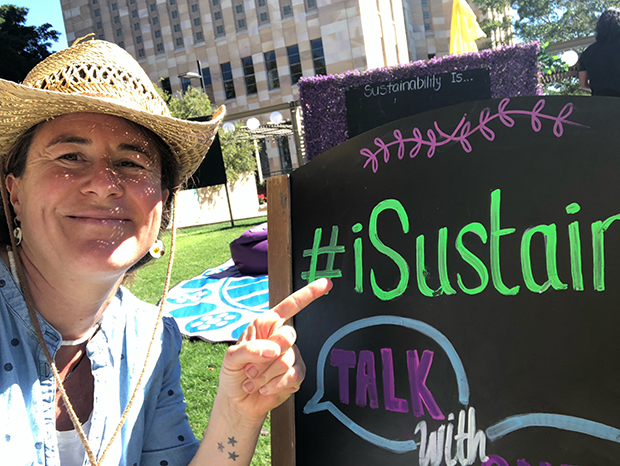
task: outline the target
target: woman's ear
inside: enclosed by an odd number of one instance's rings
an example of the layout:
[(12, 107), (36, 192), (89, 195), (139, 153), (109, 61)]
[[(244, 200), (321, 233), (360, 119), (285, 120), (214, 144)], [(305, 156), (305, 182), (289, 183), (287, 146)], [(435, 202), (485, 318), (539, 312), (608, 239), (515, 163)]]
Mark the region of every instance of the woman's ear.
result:
[(8, 174), (5, 181), (7, 190), (9, 193), (9, 197), (15, 213), (15, 217), (17, 220), (21, 211), (21, 206), (19, 198), (19, 180), (12, 174)]

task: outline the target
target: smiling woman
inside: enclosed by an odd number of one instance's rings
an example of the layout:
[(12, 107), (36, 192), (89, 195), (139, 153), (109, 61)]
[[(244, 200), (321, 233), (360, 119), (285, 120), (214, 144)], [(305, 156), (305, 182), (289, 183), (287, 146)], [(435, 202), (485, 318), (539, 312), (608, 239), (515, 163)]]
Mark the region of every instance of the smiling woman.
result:
[[(0, 79), (0, 183), (6, 227), (0, 252), (0, 405), (2, 449), (15, 464), (82, 465), (87, 457), (91, 465), (106, 464), (178, 465), (197, 464), (249, 464), (265, 415), (299, 388), (306, 369), (294, 345), (295, 335), (283, 323), (331, 287), (327, 279), (307, 286), (250, 325), (235, 346), (230, 347), (223, 361), (219, 389), (204, 439), (199, 446), (189, 426), (180, 385), (180, 334), (173, 320), (141, 302), (120, 285), (128, 272), (148, 261), (161, 230), (167, 226), (178, 190), (201, 162), (225, 113), (221, 107), (209, 122), (191, 122), (174, 119), (142, 69), (124, 50), (108, 42), (92, 40), (80, 42), (46, 59), (32, 70), (22, 85)], [(163, 289), (167, 290), (173, 253)]]

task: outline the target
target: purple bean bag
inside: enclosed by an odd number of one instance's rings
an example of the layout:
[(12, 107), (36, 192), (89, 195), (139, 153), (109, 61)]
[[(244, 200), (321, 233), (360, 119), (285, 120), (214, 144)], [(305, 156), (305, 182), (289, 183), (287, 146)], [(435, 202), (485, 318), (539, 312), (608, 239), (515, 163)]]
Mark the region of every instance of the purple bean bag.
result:
[(268, 257), (267, 222), (248, 229), (239, 237), (230, 243), (231, 256), (239, 272), (246, 274), (267, 274), (268, 270)]

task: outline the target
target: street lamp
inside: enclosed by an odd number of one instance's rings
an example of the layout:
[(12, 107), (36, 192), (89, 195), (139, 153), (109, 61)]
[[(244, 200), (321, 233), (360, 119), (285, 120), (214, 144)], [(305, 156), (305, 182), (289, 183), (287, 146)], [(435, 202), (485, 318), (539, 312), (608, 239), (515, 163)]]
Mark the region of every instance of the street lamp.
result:
[(183, 74), (179, 75), (179, 78), (186, 78), (190, 79), (195, 78), (199, 78), (201, 82), (201, 86), (204, 93), (206, 93), (205, 85), (203, 76), (201, 72), (201, 65), (199, 60), (197, 60), (197, 64), (199, 72), (200, 73), (198, 73), (191, 71), (186, 72)]

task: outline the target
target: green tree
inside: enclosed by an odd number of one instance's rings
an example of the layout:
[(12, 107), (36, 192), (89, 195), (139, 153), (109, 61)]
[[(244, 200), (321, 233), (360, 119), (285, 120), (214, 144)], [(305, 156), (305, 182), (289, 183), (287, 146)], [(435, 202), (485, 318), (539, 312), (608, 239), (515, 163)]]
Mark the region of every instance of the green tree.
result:
[[(512, 25), (516, 37), (525, 42), (537, 40), (543, 43), (555, 43), (592, 35), (598, 18), (603, 11), (610, 7), (620, 7), (620, 0), (479, 0), (474, 1), (483, 10), (488, 9), (496, 11), (503, 11), (509, 7), (516, 12)], [(501, 28), (505, 30), (510, 28), (510, 22), (495, 22), (489, 21), (487, 25)]]
[(52, 53), (48, 49), (52, 45), (51, 41), (57, 42), (60, 35), (58, 31), (51, 29), (51, 24), (47, 23), (37, 27), (25, 25), (28, 8), (19, 7), (9, 4), (0, 6), (0, 78), (17, 82), (21, 82), (35, 65)]
[[(558, 55), (553, 56), (545, 52), (547, 45), (593, 35), (595, 30), (596, 22), (601, 13), (610, 7), (620, 7), (620, 0), (476, 0), (476, 4), (483, 9), (493, 9), (499, 12), (511, 7), (516, 13), (511, 22), (486, 21), (482, 28), (488, 33), (494, 29), (508, 31), (512, 25), (515, 37), (524, 42), (540, 41), (542, 48), (539, 58), (542, 74), (548, 74), (565, 69)], [(580, 89), (577, 78), (572, 78), (559, 83), (546, 84), (544, 90), (544, 94), (560, 94), (571, 95), (589, 93)]]
[[(225, 131), (220, 128), (219, 133), (222, 153), (228, 181), (233, 183), (238, 180), (242, 173), (253, 172), (257, 169), (253, 143), (246, 133), (240, 129), (240, 125), (236, 125), (235, 131)], [(211, 102), (205, 93), (190, 86), (184, 94), (178, 92), (172, 95), (164, 92), (157, 86), (158, 91), (169, 107), (172, 116), (182, 119), (210, 115), (212, 111)]]

